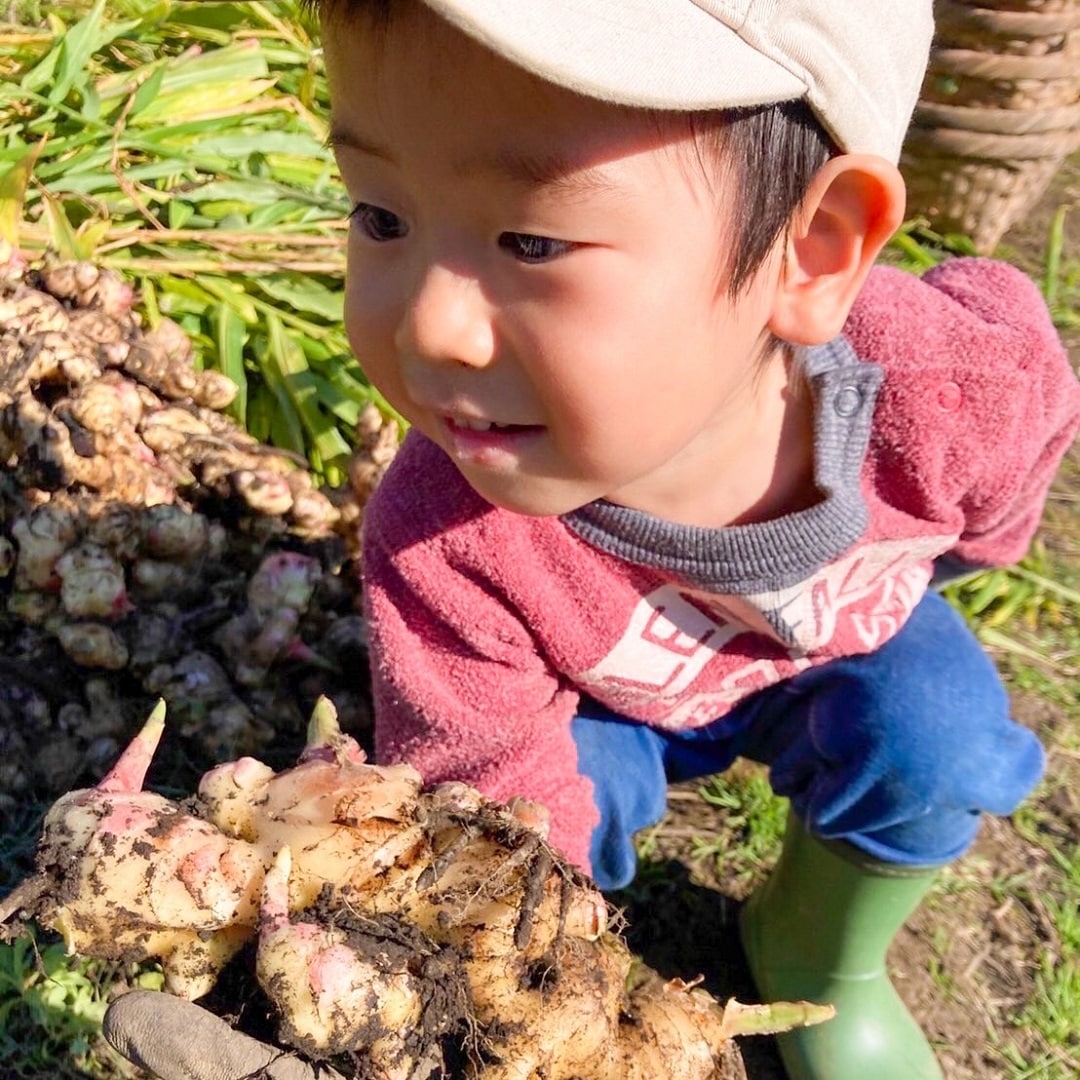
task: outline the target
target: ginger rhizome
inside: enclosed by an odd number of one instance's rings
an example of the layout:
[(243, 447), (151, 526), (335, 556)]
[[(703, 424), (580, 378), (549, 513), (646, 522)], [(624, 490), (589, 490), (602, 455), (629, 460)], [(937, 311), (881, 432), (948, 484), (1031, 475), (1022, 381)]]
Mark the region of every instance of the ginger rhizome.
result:
[(0, 922), (22, 913), (61, 933), (70, 951), (107, 959), (160, 960), (168, 991), (191, 1000), (207, 994), (228, 962), (249, 942), (254, 945), (255, 977), (277, 1014), (279, 1041), (312, 1060), (329, 1059), (359, 1080), (423, 1080), (430, 1077), (510, 1080), (709, 1080), (737, 1034), (782, 1029), (827, 1018), (831, 1010), (806, 1005), (722, 1006), (695, 984), (663, 980), (634, 959), (611, 921), (607, 904), (594, 885), (545, 844), (543, 809), (527, 802), (495, 804), (462, 782), (425, 789), (411, 766), (371, 766), (355, 741), (340, 732), (330, 701), (321, 699), (311, 719), (308, 742), (296, 766), (278, 773), (250, 757), (219, 766), (205, 775), (195, 796), (179, 804), (141, 788), (163, 727), (161, 705), (99, 786), (64, 795), (46, 815), (35, 874), (0, 905)]

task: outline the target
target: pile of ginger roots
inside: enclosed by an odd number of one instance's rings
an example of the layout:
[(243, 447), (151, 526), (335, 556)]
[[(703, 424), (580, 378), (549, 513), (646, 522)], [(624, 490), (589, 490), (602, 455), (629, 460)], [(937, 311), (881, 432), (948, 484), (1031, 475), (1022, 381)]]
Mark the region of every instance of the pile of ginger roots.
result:
[(317, 702), (299, 762), (281, 773), (248, 756), (207, 771), (194, 796), (178, 803), (141, 787), (165, 722), (163, 702), (101, 783), (62, 796), (46, 815), (35, 872), (0, 903), (0, 921), (11, 936), (26, 918), (59, 932), (71, 952), (117, 961), (159, 960), (167, 991), (191, 1000), (207, 995), (225, 968), (253, 952), (254, 974), (284, 1049), (358, 1080), (734, 1080), (745, 1075), (732, 1037), (816, 1022), (831, 1012), (808, 1004), (721, 1005), (695, 983), (661, 979), (631, 955), (599, 890), (546, 844), (544, 808), (523, 800), (499, 805), (460, 781), (425, 788), (410, 765), (372, 766), (355, 740), (341, 733), (330, 701)]
[(299, 747), (312, 704), (323, 693), (334, 700), (344, 728), (357, 735), (371, 728), (356, 554), (358, 523), (367, 495), (394, 456), (400, 433), (371, 403), (358, 414), (346, 486), (325, 489), (298, 455), (258, 442), (235, 420), (237, 386), (217, 371), (201, 370), (193, 343), (169, 317), (149, 316), (134, 289), (117, 272), (94, 263), (0, 261), (0, 707), (0, 829), (6, 830), (26, 802), (43, 802), (100, 778), (160, 696), (170, 704), (170, 731), (157, 768), (177, 762), (176, 786), (189, 786), (207, 764), (280, 746)]

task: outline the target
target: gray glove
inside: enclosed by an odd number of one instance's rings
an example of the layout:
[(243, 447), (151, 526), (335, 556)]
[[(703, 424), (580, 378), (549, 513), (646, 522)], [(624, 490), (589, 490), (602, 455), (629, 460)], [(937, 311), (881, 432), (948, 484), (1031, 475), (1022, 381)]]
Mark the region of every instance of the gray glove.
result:
[(165, 1080), (344, 1080), (339, 1073), (327, 1067), (314, 1067), (310, 1064), (231, 1028), (225, 1021), (195, 1004), (162, 992), (132, 991), (117, 999), (106, 1012), (103, 1028), (105, 1038), (125, 1059)]

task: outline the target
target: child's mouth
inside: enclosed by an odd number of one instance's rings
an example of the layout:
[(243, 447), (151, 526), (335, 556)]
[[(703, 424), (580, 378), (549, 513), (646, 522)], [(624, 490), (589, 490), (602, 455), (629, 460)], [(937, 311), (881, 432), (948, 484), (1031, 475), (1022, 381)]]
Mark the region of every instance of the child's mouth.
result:
[(456, 456), (471, 463), (493, 465), (499, 464), (504, 455), (514, 455), (524, 440), (543, 431), (542, 425), (517, 424), (507, 424), (484, 420), (455, 418), (446, 417), (444, 422)]
[(506, 423), (469, 418), (459, 418), (447, 417), (445, 421), (447, 428), (455, 435), (460, 434), (464, 436), (471, 434), (511, 435), (523, 433), (534, 433), (542, 430), (541, 425), (537, 425)]
[(528, 426), (526, 425), (504, 424), (491, 421), (468, 419), (449, 419), (448, 424), (453, 428), (461, 428), (476, 432), (501, 431), (510, 431)]

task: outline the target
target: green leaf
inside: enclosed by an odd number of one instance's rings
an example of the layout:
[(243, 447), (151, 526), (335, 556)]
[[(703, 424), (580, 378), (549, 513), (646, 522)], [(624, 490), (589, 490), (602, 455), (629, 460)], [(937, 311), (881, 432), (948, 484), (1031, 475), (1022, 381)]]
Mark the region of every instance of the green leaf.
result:
[(149, 36), (174, 11), (175, 5), (173, 0), (156, 0), (156, 2), (147, 2), (147, 0), (141, 0), (137, 5), (138, 10), (138, 20), (134, 30), (137, 37)]
[(221, 80), (166, 95), (162, 94), (147, 105), (136, 119), (139, 126), (177, 123), (217, 117), (254, 99), (274, 84), (272, 79), (250, 79), (238, 76), (245, 81), (235, 82)]
[(79, 239), (66, 214), (62, 204), (47, 191), (43, 193), (44, 215), (48, 224), (51, 243), (63, 259), (77, 260), (81, 258), (81, 247)]
[(89, 83), (85, 83), (82, 87), (83, 106), (82, 112), (86, 119), (92, 121), (99, 118), (101, 111), (101, 103), (100, 98), (93, 85)]
[(98, 247), (102, 242), (112, 223), (107, 219), (96, 220), (90, 219), (79, 226), (76, 232), (80, 259), (91, 260)]
[(220, 302), (215, 309), (213, 318), (217, 351), (217, 365), (223, 374), (229, 377), (238, 387), (238, 394), (228, 411), (242, 421), (247, 411), (247, 378), (243, 358), (244, 345), (247, 339), (247, 327), (234, 308)]
[(343, 317), (343, 292), (339, 289), (332, 291), (317, 281), (291, 277), (287, 278), (266, 278), (259, 282), (260, 289), (270, 297), (293, 310), (315, 315), (332, 323), (339, 323)]
[(339, 387), (319, 376), (313, 374), (312, 378), (315, 386), (318, 399), (323, 406), (351, 428), (355, 426), (363, 405), (355, 396), (346, 393)]
[(277, 405), (271, 418), (267, 441), (276, 446), (291, 450), (297, 453), (304, 453), (303, 436), (301, 428), (286, 396), (276, 391), (275, 396)]
[(306, 132), (268, 131), (252, 131), (239, 130), (210, 133), (200, 141), (199, 148), (202, 153), (218, 154), (231, 161), (254, 155), (282, 154), (328, 160), (329, 153), (324, 145), (311, 134)]
[(0, 240), (16, 248), (19, 242), (25, 197), (28, 185), (34, 170), (35, 163), (44, 145), (43, 140), (15, 163), (0, 179)]
[(176, 230), (184, 228), (195, 214), (195, 208), (189, 203), (174, 198), (169, 201), (167, 209), (168, 223), (170, 228)]
[(162, 317), (157, 287), (151, 279), (145, 278), (140, 283), (140, 292), (142, 304), (147, 314), (147, 325), (152, 328), (159, 325)]
[(212, 311), (216, 303), (221, 298), (202, 286), (212, 284), (211, 280), (203, 278), (201, 285), (188, 279), (172, 277), (165, 277), (160, 281), (161, 290), (166, 293), (192, 303), (182, 305), (183, 309), (198, 310), (204, 309)]
[(1043, 283), (1043, 291), (1047, 304), (1052, 310), (1057, 308), (1059, 302), (1061, 263), (1065, 240), (1065, 222), (1068, 208), (1065, 204), (1058, 207), (1051, 222), (1045, 258), (1045, 269)]
[(210, 182), (192, 191), (189, 196), (193, 202), (219, 201), (252, 209), (260, 205), (272, 205), (281, 200), (283, 192), (281, 186), (272, 181), (256, 179), (248, 180), (233, 179)]
[[(215, 0), (201, 0), (201, 2), (175, 4), (171, 16), (171, 22), (184, 29), (191, 28), (209, 28), (219, 32), (226, 40), (230, 32), (236, 32), (237, 23), (241, 21), (240, 6), (234, 2), (215, 2)], [(250, 7), (245, 3), (244, 8)]]
[(1021, 580), (1014, 580), (1003, 594), (1002, 602), (982, 620), (982, 627), (998, 627), (1010, 622), (1014, 615), (1026, 604), (1035, 599), (1036, 589), (1032, 583)]
[(910, 259), (913, 264), (911, 268), (917, 272), (934, 267), (941, 260), (921, 245), (907, 231), (901, 230), (892, 237), (889, 245), (901, 252)]
[(134, 95), (130, 111), (130, 117), (136, 117), (159, 95), (166, 71), (163, 63), (159, 64), (143, 81)]
[(1032, 582), (1045, 590), (1055, 593), (1068, 603), (1076, 606), (1080, 611), (1080, 591), (1073, 589), (1062, 583), (1047, 577), (1027, 568), (1023, 565), (1011, 567), (1011, 572), (1016, 575)]
[(207, 292), (231, 307), (246, 324), (253, 325), (259, 321), (258, 309), (244, 289), (243, 283), (214, 277), (205, 277), (202, 282)]
[(103, 24), (102, 17), (107, 0), (97, 0), (90, 12), (78, 23), (69, 29), (62, 37), (54, 74), (48, 81), (49, 88), (48, 100), (55, 104), (65, 100), (72, 89), (81, 90), (85, 84), (89, 59), (93, 54), (138, 24), (138, 20)]
[(263, 372), (279, 406), (271, 424), (271, 435), (277, 445), (303, 453), (305, 448), (303, 426), (289, 382), (298, 373), (297, 368), (303, 361), (295, 356), (295, 345), (286, 333), (280, 320), (275, 314), (267, 314), (268, 345)]
[(246, 41), (202, 53), (187, 52), (164, 69), (156, 96), (145, 104), (133, 121), (140, 126), (187, 122), (211, 115), (220, 115), (252, 101), (274, 85), (265, 59), (255, 41)]
[(246, 424), (248, 432), (259, 441), (266, 442), (270, 439), (273, 419), (277, 411), (276, 397), (268, 387), (260, 384), (255, 387), (249, 399), (246, 416)]
[(20, 83), (21, 88), (28, 91), (39, 91), (45, 89), (52, 82), (62, 51), (62, 38), (58, 35), (56, 43), (34, 67), (25, 73)]
[(352, 449), (332, 418), (320, 412), (318, 415), (319, 425), (309, 429), (312, 439), (314, 449), (324, 464), (349, 455)]
[(976, 615), (980, 615), (1008, 589), (1008, 582), (1004, 575), (1001, 571), (988, 571), (977, 583), (976, 592), (964, 603), (965, 609)]
[(319, 394), (319, 381), (310, 370), (299, 344), (288, 331), (282, 329), (280, 333), (272, 336), (272, 354), (278, 365), (282, 387), (291, 400), (297, 418), (307, 433), (309, 440), (309, 453), (314, 453), (319, 461), (326, 462), (349, 453), (350, 447), (331, 418), (322, 409)]

